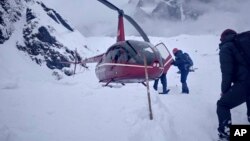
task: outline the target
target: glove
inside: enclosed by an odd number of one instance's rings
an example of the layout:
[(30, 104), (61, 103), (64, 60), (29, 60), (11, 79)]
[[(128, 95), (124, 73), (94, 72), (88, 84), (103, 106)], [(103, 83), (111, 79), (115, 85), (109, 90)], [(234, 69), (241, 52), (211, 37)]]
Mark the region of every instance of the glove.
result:
[(171, 65), (174, 65), (175, 63), (175, 61), (173, 61), (172, 60)]

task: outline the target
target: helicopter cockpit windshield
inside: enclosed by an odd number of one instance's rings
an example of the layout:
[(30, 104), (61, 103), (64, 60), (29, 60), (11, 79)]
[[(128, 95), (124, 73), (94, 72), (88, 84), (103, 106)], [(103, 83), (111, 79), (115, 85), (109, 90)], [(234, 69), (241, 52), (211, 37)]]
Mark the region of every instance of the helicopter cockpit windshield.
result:
[(144, 64), (144, 60), (143, 59), (145, 55), (147, 62), (148, 65), (151, 65), (156, 58), (157, 58), (158, 61), (158, 59), (155, 53), (156, 52), (152, 49), (153, 47), (153, 45), (149, 43), (145, 42), (138, 41), (132, 40), (127, 40), (124, 45), (124, 47), (128, 49), (130, 56), (131, 54), (131, 58), (133, 58), (136, 62), (138, 64), (142, 65)]
[(146, 58), (148, 66), (149, 65), (150, 65), (156, 60), (162, 60), (158, 57), (160, 56), (159, 51), (152, 48), (155, 47), (151, 44), (146, 42), (131, 40), (126, 40), (128, 41), (119, 42), (113, 45), (107, 52), (105, 58), (106, 59), (101, 61), (104, 61), (106, 63), (116, 63), (135, 64), (144, 65), (144, 55)]

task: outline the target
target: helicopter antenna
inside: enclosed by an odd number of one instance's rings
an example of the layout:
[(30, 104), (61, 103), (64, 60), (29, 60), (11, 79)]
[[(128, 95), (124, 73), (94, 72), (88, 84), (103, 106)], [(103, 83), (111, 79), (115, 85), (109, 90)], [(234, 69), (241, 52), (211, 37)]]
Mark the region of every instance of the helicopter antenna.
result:
[(111, 9), (117, 11), (119, 15), (118, 32), (117, 42), (118, 41), (120, 41), (125, 40), (124, 31), (123, 21), (123, 17), (131, 23), (129, 24), (132, 24), (142, 37), (146, 42), (150, 42), (149, 38), (148, 37), (141, 27), (135, 22), (135, 20), (131, 19), (133, 18), (129, 16), (124, 13), (123, 10), (120, 9), (108, 1), (106, 0), (97, 0), (102, 3)]

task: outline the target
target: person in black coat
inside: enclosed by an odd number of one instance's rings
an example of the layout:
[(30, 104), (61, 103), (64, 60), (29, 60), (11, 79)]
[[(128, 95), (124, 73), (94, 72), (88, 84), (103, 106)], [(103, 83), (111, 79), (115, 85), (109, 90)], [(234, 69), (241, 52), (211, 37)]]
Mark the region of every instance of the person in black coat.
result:
[(228, 29), (221, 33), (221, 42), (219, 45), (220, 53), (219, 51), (220, 62), (220, 66), (222, 75), (221, 88), (221, 96), (217, 103), (217, 113), (219, 124), (218, 130), (219, 134), (219, 138), (225, 140), (229, 140), (230, 133), (229, 128), (232, 122), (231, 117), (230, 109), (231, 109), (245, 102), (247, 103), (247, 107), (248, 111), (247, 113), (249, 122), (250, 122), (250, 102), (249, 83), (250, 77), (246, 62), (242, 56), (239, 52), (233, 41), (237, 34), (234, 30)]
[(189, 89), (187, 85), (187, 79), (189, 72), (189, 68), (190, 66), (188, 62), (187, 61), (186, 57), (182, 51), (183, 50), (180, 50), (176, 48), (174, 48), (173, 51), (173, 53), (175, 57), (175, 62), (174, 60), (172, 64), (175, 66), (177, 66), (180, 71), (181, 75), (182, 91), (182, 93), (186, 93), (187, 95), (189, 93)]

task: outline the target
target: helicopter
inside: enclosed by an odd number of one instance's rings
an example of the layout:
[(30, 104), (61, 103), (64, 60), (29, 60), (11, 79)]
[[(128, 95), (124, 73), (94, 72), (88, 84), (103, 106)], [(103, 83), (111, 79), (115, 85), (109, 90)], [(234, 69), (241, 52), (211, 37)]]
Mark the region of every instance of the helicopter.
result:
[[(118, 11), (118, 25), (117, 38), (116, 42), (108, 48), (106, 52), (96, 56), (84, 59), (80, 62), (74, 62), (80, 64), (93, 63), (97, 63), (95, 70), (96, 75), (100, 82), (107, 83), (103, 86), (107, 86), (111, 83), (119, 83), (123, 85), (127, 83), (141, 83), (146, 86), (145, 82), (148, 80), (154, 80), (159, 78), (163, 72), (167, 72), (169, 69), (173, 60), (172, 56), (166, 46), (162, 43), (155, 45), (151, 44), (148, 37), (140, 26), (129, 16), (125, 14), (123, 10), (120, 9), (108, 1), (106, 0), (97, 0), (108, 7), (113, 10)], [(124, 21), (123, 22), (124, 17), (139, 33), (144, 41), (130, 40), (125, 40)]]

